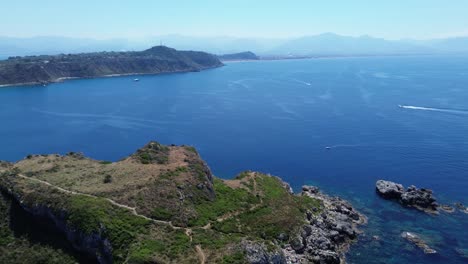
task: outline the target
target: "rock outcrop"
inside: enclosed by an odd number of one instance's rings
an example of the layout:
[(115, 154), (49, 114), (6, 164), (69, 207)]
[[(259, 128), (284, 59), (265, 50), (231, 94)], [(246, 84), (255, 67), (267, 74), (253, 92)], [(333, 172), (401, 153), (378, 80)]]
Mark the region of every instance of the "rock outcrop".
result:
[(376, 191), (383, 197), (387, 199), (400, 199), (404, 191), (404, 189), (403, 185), (399, 184), (389, 181), (380, 180), (376, 182)]
[(264, 243), (257, 243), (250, 241), (243, 241), (242, 244), (246, 257), (246, 261), (251, 264), (286, 264), (287, 262), (284, 253), (280, 250), (274, 249), (269, 251), (267, 247)]
[(355, 240), (360, 232), (356, 227), (367, 222), (366, 218), (354, 209), (350, 203), (337, 197), (331, 197), (321, 193), (317, 187), (311, 186), (303, 186), (301, 195), (320, 200), (323, 204), (323, 211), (318, 213), (315, 207), (306, 213), (308, 224), (304, 225), (298, 234), (292, 238), (289, 244), (285, 246), (284, 250), (288, 263), (326, 263), (335, 264), (344, 263), (344, 255), (347, 250), (350, 243)]
[(376, 192), (381, 196), (386, 199), (397, 200), (403, 205), (408, 207), (412, 207), (425, 212), (430, 213), (436, 213), (439, 206), (436, 202), (436, 200), (433, 196), (432, 190), (423, 188), (419, 189), (414, 186), (410, 186), (405, 191), (403, 185), (399, 184), (389, 181), (380, 180), (376, 182)]

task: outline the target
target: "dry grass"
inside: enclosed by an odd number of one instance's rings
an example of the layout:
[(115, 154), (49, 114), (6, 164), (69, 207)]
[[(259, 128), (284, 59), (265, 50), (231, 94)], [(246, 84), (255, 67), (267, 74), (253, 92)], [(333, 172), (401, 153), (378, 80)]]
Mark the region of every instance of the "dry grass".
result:
[[(48, 182), (53, 185), (72, 191), (89, 194), (112, 199), (118, 202), (135, 208), (140, 213), (152, 218), (154, 210), (160, 208), (174, 212), (175, 221), (183, 225), (190, 219), (197, 216), (191, 205), (189, 199), (204, 199), (212, 196), (211, 183), (207, 174), (204, 170), (209, 170), (196, 152), (184, 147), (170, 146), (168, 150), (168, 159), (166, 163), (158, 163), (142, 164), (140, 160), (133, 155), (118, 162), (110, 163), (86, 158), (79, 154), (69, 154), (64, 156), (56, 155), (37, 155), (31, 156), (15, 164), (22, 174)], [(200, 190), (196, 187), (201, 184), (206, 187)], [(138, 151), (145, 151), (146, 146)]]

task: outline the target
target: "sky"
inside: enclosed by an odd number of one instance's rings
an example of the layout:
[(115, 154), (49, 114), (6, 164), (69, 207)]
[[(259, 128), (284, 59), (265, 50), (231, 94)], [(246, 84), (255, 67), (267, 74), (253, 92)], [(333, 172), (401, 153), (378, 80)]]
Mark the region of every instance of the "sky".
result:
[(134, 39), (160, 35), (173, 34), (196, 36), (221, 36), (271, 38), (287, 38), (331, 32), (339, 34), (353, 36), (368, 35), (390, 39), (426, 39), (468, 35), (468, 0), (393, 0), (389, 1), (369, 0), (236, 0), (64, 0), (0, 0), (0, 36), (21, 37), (44, 36), (60, 36), (103, 39), (114, 38)]

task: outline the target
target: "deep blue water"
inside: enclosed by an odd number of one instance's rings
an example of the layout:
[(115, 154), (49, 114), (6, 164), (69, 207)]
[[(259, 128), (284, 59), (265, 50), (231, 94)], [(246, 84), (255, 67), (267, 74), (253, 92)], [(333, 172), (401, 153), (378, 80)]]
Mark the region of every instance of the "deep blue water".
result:
[[(202, 72), (140, 77), (140, 82), (133, 82), (133, 76), (69, 81), (44, 87), (30, 86), (0, 89), (0, 159), (15, 161), (31, 153), (65, 153), (69, 151), (81, 151), (95, 159), (116, 160), (128, 155), (151, 139), (166, 143), (195, 145), (217, 176), (228, 178), (246, 169), (271, 173), (280, 176), (298, 190), (302, 184), (316, 184), (327, 192), (345, 197), (369, 217), (369, 224), (363, 229), (366, 233), (352, 249), (348, 257), (349, 263), (468, 263), (454, 251), (468, 248), (468, 216), (460, 213), (432, 217), (416, 211), (402, 208), (397, 204), (378, 198), (374, 192), (375, 180), (388, 179), (410, 185), (432, 188), (442, 203), (460, 201), (468, 205), (468, 57), (411, 57), (349, 58), (231, 63), (222, 68)], [(399, 237), (402, 231), (421, 233), (440, 254), (427, 257)], [(381, 237), (380, 241), (372, 241), (373, 234)], [(401, 108), (397, 105), (413, 106), (417, 108)]]

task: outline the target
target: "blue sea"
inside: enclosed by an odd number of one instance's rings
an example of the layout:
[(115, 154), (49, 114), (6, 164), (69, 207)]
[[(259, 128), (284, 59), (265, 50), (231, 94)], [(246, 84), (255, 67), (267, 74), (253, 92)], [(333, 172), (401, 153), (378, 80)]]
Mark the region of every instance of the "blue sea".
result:
[[(375, 182), (379, 179), (393, 180), (403, 184), (431, 188), (441, 203), (468, 202), (468, 57), (420, 56), (415, 57), (326, 58), (322, 59), (269, 61), (228, 63), (225, 67), (201, 72), (138, 77), (141, 81), (133, 82), (134, 76), (75, 80), (49, 85), (0, 88), (0, 159), (16, 161), (32, 153), (62, 153), (80, 151), (96, 159), (116, 161), (130, 154), (150, 140), (156, 140), (165, 144), (185, 144), (195, 146), (217, 176), (229, 179), (244, 170), (256, 170), (280, 176), (298, 191), (303, 184), (317, 185), (325, 192), (348, 199), (369, 218), (369, 224), (362, 229), (366, 233), (350, 248), (348, 263), (468, 263), (455, 250), (468, 250), (468, 215), (460, 213), (431, 216), (379, 198), (375, 193)], [(400, 237), (402, 231), (418, 232), (439, 254), (426, 255)], [(378, 241), (371, 236), (380, 236)]]

